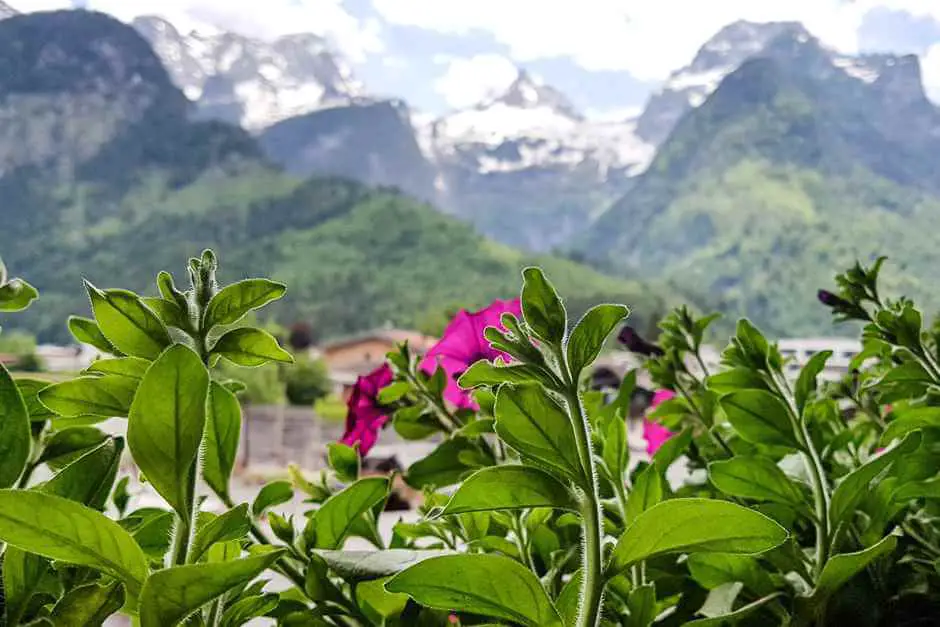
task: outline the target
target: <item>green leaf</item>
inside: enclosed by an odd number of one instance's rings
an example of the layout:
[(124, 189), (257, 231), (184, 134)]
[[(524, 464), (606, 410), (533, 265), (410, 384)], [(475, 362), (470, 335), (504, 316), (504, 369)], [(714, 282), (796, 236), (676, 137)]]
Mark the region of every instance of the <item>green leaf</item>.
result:
[(266, 594), (264, 595), (256, 595), (242, 598), (232, 604), (225, 610), (220, 622), (220, 627), (241, 627), (253, 619), (267, 615), (278, 607), (280, 597), (276, 594)]
[(757, 594), (763, 594), (773, 589), (773, 583), (756, 558), (745, 555), (737, 555), (722, 553), (696, 553), (688, 557), (688, 567), (693, 579), (703, 587), (707, 589), (713, 589), (725, 584), (736, 582), (740, 582)]
[(893, 499), (897, 502), (903, 502), (921, 498), (930, 499), (940, 499), (940, 478), (936, 478), (931, 480), (911, 482), (903, 485), (896, 490), (893, 495)]
[(153, 360), (172, 342), (166, 327), (153, 311), (146, 307), (138, 296), (132, 292), (116, 289), (101, 291), (86, 281), (86, 287), (98, 327), (106, 339), (115, 347), (125, 354)]
[(42, 422), (54, 418), (55, 414), (43, 405), (38, 398), (38, 394), (41, 390), (50, 385), (49, 381), (21, 378), (16, 378), (15, 381), (17, 387), (26, 406), (31, 422)]
[(543, 381), (543, 376), (537, 368), (524, 364), (496, 365), (486, 360), (479, 360), (472, 365), (459, 377), (458, 384), (465, 389), (470, 389), (482, 386), (496, 386), (504, 383), (515, 384), (524, 384), (537, 383)]
[(396, 574), (419, 562), (444, 555), (443, 551), (422, 550), (391, 549), (379, 551), (357, 551), (315, 550), (314, 553), (322, 558), (333, 572), (348, 581), (357, 581), (381, 578)]
[(727, 495), (784, 504), (801, 509), (804, 503), (802, 492), (798, 488), (770, 458), (759, 456), (737, 456), (730, 459), (711, 463), (708, 468), (710, 481), (720, 490)]
[(567, 329), (567, 315), (564, 307), (555, 289), (547, 279), (541, 269), (533, 267), (523, 269), (524, 284), (522, 289), (521, 306), (525, 321), (530, 330), (539, 338), (556, 346), (560, 346)]
[(100, 359), (92, 363), (84, 372), (92, 374), (112, 375), (129, 379), (139, 382), (143, 377), (151, 363), (146, 360), (134, 357), (121, 357), (123, 358)]
[(140, 627), (170, 627), (179, 624), (183, 619), (218, 597), (235, 588), (248, 584), (283, 555), (283, 550), (271, 550), (253, 556), (226, 562), (178, 566), (158, 571), (151, 575), (144, 586), (140, 599)]
[(837, 524), (846, 520), (851, 516), (858, 502), (869, 493), (869, 484), (901, 456), (909, 454), (919, 447), (922, 439), (920, 432), (915, 432), (908, 435), (896, 446), (882, 453), (846, 476), (833, 491), (829, 509), (830, 521), (834, 528)]
[(360, 607), (365, 615), (376, 625), (385, 625), (387, 619), (394, 619), (400, 616), (408, 603), (409, 597), (404, 594), (389, 593), (385, 588), (386, 580), (380, 579), (373, 581), (367, 581), (360, 583), (356, 586), (356, 598)]
[(0, 285), (0, 312), (15, 312), (24, 310), (39, 296), (38, 292), (33, 286), (19, 278), (14, 278), (9, 281)]
[(718, 400), (729, 421), (741, 437), (750, 443), (769, 445), (775, 444), (795, 448), (799, 448), (788, 413), (786, 405), (776, 396), (768, 392), (760, 390), (741, 390), (723, 396)]
[(666, 440), (653, 455), (652, 464), (658, 468), (660, 473), (665, 474), (669, 468), (681, 455), (685, 453), (692, 441), (693, 433), (691, 428), (684, 428), (683, 430)]
[(578, 615), (582, 582), (582, 570), (578, 569), (571, 577), (564, 586), (558, 596), (555, 603), (557, 609), (563, 620), (563, 624), (567, 627), (575, 627)]
[(131, 535), (116, 523), (97, 511), (60, 497), (33, 491), (0, 490), (0, 539), (23, 550), (55, 560), (89, 567), (106, 573), (123, 581), (130, 596), (136, 598), (148, 574), (147, 559)]
[(119, 352), (109, 340), (104, 336), (95, 320), (77, 316), (70, 316), (67, 323), (69, 330), (72, 335), (78, 342), (90, 345), (106, 354), (114, 354)]
[(205, 441), (202, 468), (203, 477), (208, 485), (218, 494), (228, 495), (230, 478), (237, 458), (242, 421), (241, 407), (235, 395), (218, 382), (212, 381), (210, 385), (208, 409), (206, 417)]
[(357, 450), (354, 448), (338, 442), (327, 444), (329, 465), (335, 471), (337, 476), (341, 481), (350, 482), (354, 481), (359, 478), (360, 464), (360, 459)]
[(667, 486), (658, 466), (650, 465), (638, 474), (628, 496), (626, 506), (626, 525), (635, 520), (641, 514), (662, 501), (667, 490)]
[(730, 613), (718, 616), (703, 618), (690, 621), (685, 623), (685, 627), (720, 627), (723, 625), (732, 625), (754, 613), (769, 603), (782, 596), (782, 593), (773, 593), (741, 607)]
[(502, 440), (522, 455), (549, 469), (562, 474), (582, 485), (585, 481), (572, 428), (566, 412), (538, 386), (504, 387), (498, 392), (495, 410), (496, 414), (496, 430)]
[(168, 327), (173, 327), (181, 329), (185, 329), (190, 328), (191, 324), (188, 311), (183, 309), (179, 304), (174, 301), (156, 297), (145, 297), (141, 300), (148, 308), (152, 310), (163, 323)]
[(419, 489), (431, 486), (438, 488), (443, 488), (458, 482), (467, 474), (477, 468), (464, 462), (464, 453), (475, 453), (479, 450), (473, 443), (465, 438), (458, 438), (447, 439), (439, 445), (433, 452), (413, 464), (407, 469), (404, 478), (409, 486)]
[(629, 447), (626, 423), (623, 416), (619, 412), (615, 412), (601, 423), (598, 429), (602, 439), (602, 448), (601, 457), (613, 480), (621, 482), (629, 464)]
[(825, 350), (814, 354), (802, 369), (799, 376), (794, 389), (794, 398), (798, 410), (802, 413), (805, 406), (810, 397), (815, 391), (817, 387), (817, 378), (824, 369), (828, 360), (833, 354), (831, 350)]
[(627, 606), (629, 610), (629, 627), (647, 627), (652, 624), (656, 616), (656, 590), (654, 584), (646, 584), (637, 587), (630, 591), (627, 601)]
[(720, 395), (747, 389), (767, 390), (767, 386), (764, 380), (758, 372), (747, 368), (733, 368), (711, 375), (706, 380), (705, 384), (708, 389)]
[(15, 485), (28, 462), (32, 444), (30, 417), (25, 403), (15, 382), (5, 368), (0, 364), (0, 488), (6, 488)]
[(629, 310), (623, 305), (602, 304), (594, 307), (587, 312), (573, 329), (567, 343), (566, 351), (572, 378), (577, 379), (582, 371), (594, 362), (611, 332), (628, 316)]
[(229, 285), (220, 290), (210, 301), (206, 315), (207, 323), (206, 330), (218, 325), (227, 325), (236, 323), (249, 312), (260, 308), (269, 303), (282, 297), (286, 291), (286, 285), (265, 279), (247, 279)]
[(201, 442), (206, 419), (206, 403), (209, 385), (208, 372), (196, 354), (186, 346), (177, 344), (165, 351), (148, 370), (140, 384), (130, 411), (127, 433), (128, 443), (136, 463), (153, 487), (185, 520), (189, 519), (194, 466)]
[(291, 500), (294, 494), (292, 484), (288, 481), (283, 480), (268, 483), (262, 488), (256, 497), (252, 505), (252, 513), (255, 517), (259, 517), (267, 509), (282, 504)]
[(89, 415), (108, 417), (127, 417), (136, 389), (136, 383), (124, 377), (109, 375), (104, 376), (84, 376), (48, 386), (38, 393), (40, 402), (57, 415), (65, 417), (75, 417)]
[(372, 477), (357, 481), (325, 501), (315, 514), (312, 523), (315, 535), (313, 546), (319, 549), (336, 549), (340, 548), (357, 519), (387, 498), (389, 486), (388, 478)]
[(48, 481), (37, 488), (42, 492), (69, 499), (99, 510), (104, 508), (117, 474), (124, 448), (124, 438), (117, 437), (108, 439), (95, 448), (89, 451), (64, 468)]
[(890, 535), (881, 539), (877, 544), (857, 552), (834, 555), (829, 559), (824, 567), (812, 596), (813, 601), (817, 603), (830, 596), (873, 561), (883, 556), (887, 556), (895, 550), (897, 543), (897, 536)]
[(293, 357), (278, 345), (277, 340), (270, 334), (260, 329), (252, 328), (239, 328), (228, 332), (219, 339), (212, 349), (212, 354), (218, 354), (239, 366), (252, 367), (263, 365), (271, 361), (287, 363), (293, 363)]
[(666, 500), (654, 506), (636, 518), (621, 537), (613, 552), (608, 570), (609, 577), (619, 574), (634, 564), (658, 555), (673, 553), (718, 552), (740, 554), (754, 554), (767, 551), (783, 543), (788, 537), (787, 530), (771, 519), (756, 511), (725, 501), (694, 498)]
[(46, 442), (38, 463), (46, 463), (54, 469), (61, 469), (82, 455), (90, 449), (96, 447), (110, 437), (99, 429), (89, 426), (79, 426), (66, 428), (55, 432)]
[(927, 406), (908, 409), (899, 412), (895, 419), (890, 422), (882, 436), (880, 442), (881, 446), (886, 446), (896, 439), (902, 438), (912, 432), (920, 429), (931, 428), (940, 428), (940, 407)]
[(448, 555), (423, 561), (398, 574), (387, 583), (386, 588), (391, 592), (407, 594), (421, 605), (438, 609), (468, 612), (511, 621), (529, 627), (562, 627), (561, 619), (535, 575), (515, 560), (497, 555), (478, 554), (474, 555)]
[(481, 436), (488, 433), (495, 433), (495, 420), (484, 418), (477, 418), (466, 425), (455, 431), (455, 435), (467, 438), (472, 438)]
[(27, 608), (36, 588), (49, 567), (48, 561), (40, 556), (20, 549), (12, 545), (5, 548), (2, 563), (2, 580), (3, 584), (5, 625), (11, 626), (20, 624), (20, 619)]
[(377, 398), (378, 402), (383, 405), (390, 405), (400, 400), (412, 390), (411, 385), (405, 381), (396, 381), (379, 390)]
[(125, 601), (124, 590), (119, 583), (114, 582), (106, 585), (99, 585), (95, 583), (87, 584), (69, 590), (56, 604), (52, 611), (52, 617), (54, 624), (58, 627), (100, 627), (108, 617), (120, 610)]
[(251, 523), (248, 513), (248, 504), (241, 504), (214, 518), (197, 530), (190, 552), (190, 561), (197, 562), (214, 543), (241, 539), (250, 531)]
[(545, 507), (574, 511), (578, 511), (578, 506), (570, 490), (549, 474), (536, 468), (521, 466), (504, 465), (482, 469), (465, 480), (448, 502), (441, 514), (449, 515), (480, 511)]

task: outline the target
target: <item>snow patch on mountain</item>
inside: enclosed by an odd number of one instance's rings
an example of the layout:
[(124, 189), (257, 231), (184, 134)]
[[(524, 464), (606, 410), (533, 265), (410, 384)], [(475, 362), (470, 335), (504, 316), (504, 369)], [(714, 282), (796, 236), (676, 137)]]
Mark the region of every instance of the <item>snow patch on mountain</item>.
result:
[(643, 170), (652, 156), (652, 147), (635, 136), (635, 122), (602, 122), (586, 120), (560, 92), (536, 79), (524, 71), (520, 71), (518, 77), (502, 95), (469, 109), (457, 111), (433, 121), (423, 133), (422, 144), (435, 160), (451, 161), (458, 160), (482, 173), (509, 172), (542, 167), (560, 167), (571, 168), (586, 164), (592, 165), (603, 178), (612, 170), (623, 170), (631, 174)]
[(348, 104), (363, 94), (363, 87), (355, 78), (349, 66), (331, 50), (325, 39), (313, 34), (288, 35), (271, 41), (256, 39), (229, 32), (194, 31), (184, 34), (166, 20), (152, 15), (135, 19), (133, 24), (151, 43), (175, 82), (191, 100), (195, 101), (205, 116), (239, 123), (248, 130), (258, 131), (282, 120), (323, 108)]
[(3, 19), (14, 16), (20, 14), (17, 10), (8, 4), (0, 0), (0, 19)]

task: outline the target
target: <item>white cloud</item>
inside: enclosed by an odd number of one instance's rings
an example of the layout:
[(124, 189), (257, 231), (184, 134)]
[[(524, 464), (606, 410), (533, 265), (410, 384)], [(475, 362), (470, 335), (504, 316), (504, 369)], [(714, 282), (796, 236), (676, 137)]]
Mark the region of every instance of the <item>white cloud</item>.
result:
[[(87, 0), (87, 8), (107, 12), (127, 22), (138, 15), (150, 14), (164, 16), (184, 30), (210, 26), (258, 37), (271, 38), (290, 33), (309, 32), (325, 36), (353, 61), (360, 61), (368, 54), (382, 51), (381, 24), (375, 19), (358, 19), (345, 9), (341, 0), (209, 0)], [(24, 12), (71, 6), (69, 0), (11, 0), (12, 5)]]
[(934, 102), (940, 102), (940, 44), (934, 44), (921, 59), (923, 79), (924, 85), (928, 95)]
[[(374, 7), (390, 23), (415, 26), (451, 34), (471, 34), (482, 30), (509, 48), (509, 55), (519, 61), (568, 56), (588, 70), (626, 70), (643, 80), (663, 79), (671, 70), (688, 63), (700, 45), (727, 23), (740, 19), (758, 21), (799, 20), (829, 45), (852, 52), (857, 46), (857, 29), (865, 9), (866, 0), (847, 3), (841, 0), (646, 0), (449, 0), (373, 0)], [(881, 0), (885, 3), (905, 0)]]
[(435, 89), (451, 107), (460, 108), (471, 106), (483, 100), (500, 95), (518, 77), (518, 68), (508, 57), (495, 54), (482, 54), (467, 58), (452, 59), (446, 71), (435, 83)]
[(73, 3), (68, 0), (11, 0), (7, 2), (14, 9), (23, 13), (64, 9), (71, 8)]

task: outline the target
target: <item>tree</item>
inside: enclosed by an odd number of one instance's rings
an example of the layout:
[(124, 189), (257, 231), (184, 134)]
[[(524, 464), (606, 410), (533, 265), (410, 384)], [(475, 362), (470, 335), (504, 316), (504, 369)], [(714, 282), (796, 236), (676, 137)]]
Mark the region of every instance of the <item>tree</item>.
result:
[(331, 383), (327, 366), (322, 360), (311, 360), (305, 357), (299, 357), (293, 367), (285, 368), (285, 391), (288, 402), (292, 405), (311, 406), (318, 400), (328, 395), (331, 389)]

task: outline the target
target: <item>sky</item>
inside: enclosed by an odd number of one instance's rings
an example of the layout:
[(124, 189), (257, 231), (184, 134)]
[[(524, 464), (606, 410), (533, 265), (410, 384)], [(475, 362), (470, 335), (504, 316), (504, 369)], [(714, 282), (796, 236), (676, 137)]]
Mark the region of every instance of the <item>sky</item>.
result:
[(724, 25), (739, 19), (758, 21), (797, 20), (828, 45), (846, 53), (889, 52), (920, 55), (927, 89), (940, 99), (940, 0), (6, 0), (12, 6), (24, 12), (79, 6), (104, 11), (126, 20), (145, 14), (163, 15), (182, 29), (223, 29), (269, 39), (296, 32), (311, 32), (326, 36), (349, 61), (371, 93), (401, 97), (419, 109), (433, 113), (469, 106), (507, 87), (520, 66), (568, 95), (577, 107), (594, 116), (615, 118), (639, 107), (669, 73), (690, 62), (698, 48)]

